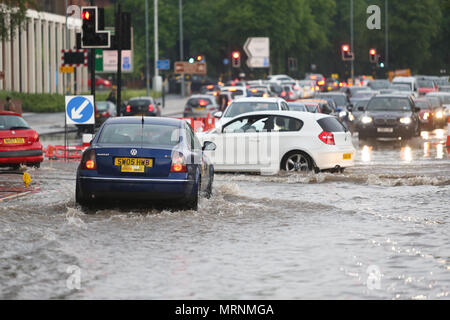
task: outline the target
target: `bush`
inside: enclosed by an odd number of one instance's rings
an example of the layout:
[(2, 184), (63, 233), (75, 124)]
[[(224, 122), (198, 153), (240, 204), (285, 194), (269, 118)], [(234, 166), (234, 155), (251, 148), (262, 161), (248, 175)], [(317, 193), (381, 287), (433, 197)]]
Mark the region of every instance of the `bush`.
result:
[(22, 106), (22, 111), (25, 112), (48, 113), (55, 112), (64, 112), (65, 108), (65, 99), (63, 95), (55, 94), (31, 94), (12, 92), (0, 91), (0, 100), (6, 100), (6, 97), (9, 96), (14, 99), (18, 99), (21, 100)]

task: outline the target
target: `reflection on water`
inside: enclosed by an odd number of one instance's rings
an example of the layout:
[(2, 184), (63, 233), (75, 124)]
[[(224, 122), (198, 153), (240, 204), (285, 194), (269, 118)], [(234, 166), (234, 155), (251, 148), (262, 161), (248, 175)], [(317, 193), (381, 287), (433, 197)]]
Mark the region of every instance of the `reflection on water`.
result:
[(423, 150), (424, 148), (424, 157), (428, 158), (429, 156), (430, 158), (430, 142), (425, 142), (424, 145)]
[(441, 129), (437, 129), (436, 131), (435, 129), (435, 134), (437, 139), (444, 139), (445, 135), (445, 130)]
[(443, 144), (439, 144), (435, 147), (437, 148), (437, 153), (436, 158), (439, 159), (443, 159), (444, 157), (444, 146)]
[(411, 147), (407, 146), (401, 148), (401, 159), (406, 162), (411, 162), (413, 158), (412, 156), (412, 152)]
[(365, 145), (362, 150), (362, 161), (366, 163), (371, 161), (372, 155), (372, 147)]
[(421, 132), (421, 136), (424, 140), (428, 140), (430, 136), (429, 132), (427, 131), (423, 131)]

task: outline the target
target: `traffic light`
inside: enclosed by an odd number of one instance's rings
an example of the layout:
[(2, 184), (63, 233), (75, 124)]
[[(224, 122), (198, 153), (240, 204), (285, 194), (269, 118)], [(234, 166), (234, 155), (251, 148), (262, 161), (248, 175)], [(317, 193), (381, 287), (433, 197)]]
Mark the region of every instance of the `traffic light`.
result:
[(197, 55), (196, 58), (196, 62), (203, 62), (204, 58), (202, 55)]
[(241, 65), (240, 58), (241, 56), (239, 51), (233, 51), (232, 54), (232, 67), (237, 68), (239, 68)]
[(378, 56), (377, 53), (376, 49), (373, 49), (373, 48), (369, 50), (369, 59), (370, 63), (378, 63), (379, 54)]
[(341, 51), (342, 59), (343, 61), (347, 61), (354, 60), (354, 56), (352, 51), (350, 50), (350, 46), (348, 44), (344, 44), (343, 46), (342, 44)]
[(194, 63), (195, 61), (196, 60), (192, 57), (191, 56), (188, 60), (189, 63)]
[[(110, 48), (110, 35), (109, 31), (103, 31), (104, 12), (102, 8), (100, 10), (96, 7), (82, 7), (82, 11), (81, 15), (82, 21), (81, 44), (81, 48)], [(101, 30), (99, 27), (100, 24)]]

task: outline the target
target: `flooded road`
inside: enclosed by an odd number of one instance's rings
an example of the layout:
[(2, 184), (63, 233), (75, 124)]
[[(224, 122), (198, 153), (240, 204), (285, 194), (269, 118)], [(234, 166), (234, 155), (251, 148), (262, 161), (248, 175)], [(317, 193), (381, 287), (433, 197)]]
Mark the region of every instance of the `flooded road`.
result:
[(201, 199), (198, 212), (132, 208), (111, 208), (98, 210), (95, 215), (85, 215), (74, 202), (76, 162), (45, 161), (41, 168), (28, 170), (38, 192), (0, 204), (0, 299), (325, 299), (450, 299), (450, 161), (441, 141), (446, 138), (446, 130), (424, 134), (418, 139), (402, 146), (383, 144), (375, 146), (363, 145), (358, 147), (356, 165), (342, 174), (280, 174), (275, 176), (216, 174), (212, 199)]

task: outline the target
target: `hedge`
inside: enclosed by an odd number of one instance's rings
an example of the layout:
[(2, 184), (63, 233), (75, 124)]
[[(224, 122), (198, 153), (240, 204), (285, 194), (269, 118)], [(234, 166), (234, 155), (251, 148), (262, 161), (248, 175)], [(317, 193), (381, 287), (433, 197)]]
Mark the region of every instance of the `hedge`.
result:
[[(64, 95), (56, 94), (31, 94), (2, 91), (0, 93), (0, 100), (6, 100), (6, 97), (9, 96), (14, 99), (19, 99), (22, 103), (22, 111), (25, 112), (48, 113), (57, 112), (64, 112), (65, 108), (65, 100)], [(144, 96), (146, 95), (146, 89), (135, 90), (131, 89), (122, 91), (122, 100), (127, 100), (133, 97)], [(111, 91), (100, 91), (96, 93), (96, 101), (102, 101), (106, 100), (110, 92)], [(161, 96), (160, 92), (151, 91), (151, 95), (156, 98)], [(87, 96), (90, 93), (86, 93)]]

